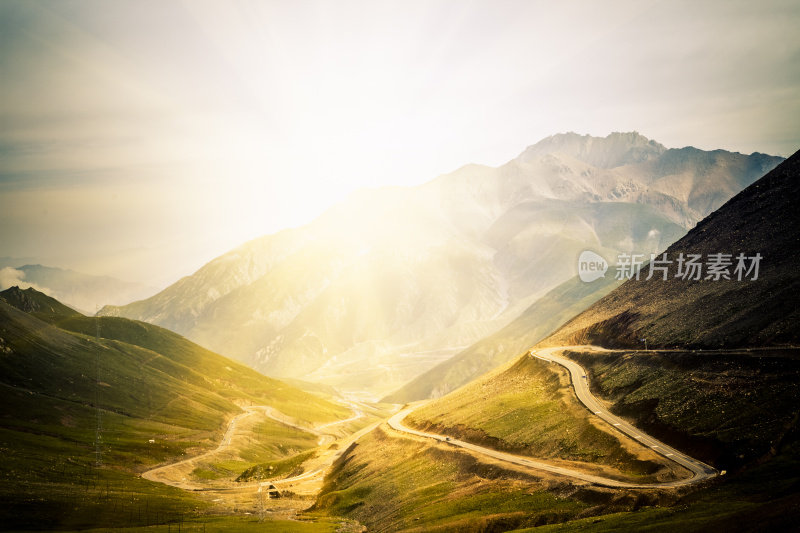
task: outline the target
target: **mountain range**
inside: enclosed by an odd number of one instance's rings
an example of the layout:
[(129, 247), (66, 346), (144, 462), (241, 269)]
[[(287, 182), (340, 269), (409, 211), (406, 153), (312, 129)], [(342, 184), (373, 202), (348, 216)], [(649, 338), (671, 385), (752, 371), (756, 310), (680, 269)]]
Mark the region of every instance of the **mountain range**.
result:
[[(667, 409), (665, 400), (677, 395), (692, 404), (702, 395), (729, 395), (731, 391), (711, 389), (685, 397), (688, 389), (711, 384), (703, 380), (698, 382), (691, 377), (706, 373), (704, 367), (728, 367), (714, 381), (738, 382), (750, 371), (771, 375), (781, 366), (789, 377), (799, 370), (797, 355), (798, 332), (796, 326), (800, 312), (800, 301), (794, 297), (800, 287), (795, 261), (800, 235), (800, 218), (792, 202), (800, 191), (800, 152), (726, 203), (666, 250), (667, 256), (680, 254), (705, 256), (718, 250), (760, 253), (764, 259), (757, 276), (753, 270), (747, 279), (682, 278), (673, 263), (666, 279), (662, 276), (628, 280), (565, 323), (532, 349), (564, 346), (587, 367), (609, 373), (608, 365), (615, 368), (617, 381), (606, 384), (621, 403), (631, 404), (659, 379), (676, 380), (671, 386), (647, 391), (657, 405), (630, 407), (642, 419), (642, 413)], [(520, 350), (524, 354), (506, 369), (502, 367), (448, 395), (427, 404), (420, 412), (450, 420), (459, 409), (472, 411), (473, 418), (488, 426), (498, 421), (485, 414), (505, 401), (497, 383), (506, 381), (515, 387), (531, 381), (517, 377), (543, 365), (529, 357), (530, 345)], [(796, 405), (785, 399), (800, 394), (792, 379), (783, 378), (771, 386), (787, 389), (767, 404), (775, 408), (768, 418), (755, 400), (743, 400), (736, 411), (724, 416), (724, 408), (708, 422), (721, 424), (714, 431), (727, 432), (731, 424), (742, 424), (741, 418), (752, 401), (764, 425), (769, 417), (796, 417)], [(511, 412), (518, 424), (531, 425), (533, 420)], [(750, 393), (758, 396), (778, 394), (756, 387)], [(613, 351), (580, 350), (585, 345), (598, 346)], [(485, 395), (491, 385), (493, 393), (475, 403), (475, 395)], [(744, 437), (748, 432), (727, 435), (733, 441)], [(532, 330), (538, 326), (536, 317), (527, 322)], [(766, 442), (759, 442), (760, 453), (766, 453)], [(636, 423), (645, 427), (653, 422), (645, 419)], [(672, 433), (684, 431), (676, 423)], [(736, 383), (742, 393), (746, 386)], [(712, 404), (701, 409), (715, 410)], [(736, 401), (735, 394), (726, 401)], [(649, 341), (645, 352), (644, 339)]]
[[(793, 203), (800, 194), (800, 155), (795, 154), (763, 178), (732, 199), (696, 226), (693, 231), (665, 251), (667, 273), (660, 271), (650, 279), (646, 279), (647, 266), (639, 279), (632, 278), (565, 324), (556, 332), (543, 341), (542, 345), (599, 344), (611, 347), (639, 347), (645, 338), (651, 347), (729, 348), (771, 346), (796, 346), (800, 340), (800, 300), (794, 297), (800, 290), (800, 280), (797, 275), (797, 251), (800, 247), (800, 216)], [(687, 266), (681, 273), (678, 258), (699, 255), (705, 271), (687, 277)], [(708, 267), (716, 254), (724, 254), (723, 260), (728, 263), (725, 276), (716, 276)], [(736, 274), (740, 253), (743, 257), (743, 271)]]
[[(387, 394), (510, 323), (543, 296), (575, 275), (576, 258), (587, 247), (609, 258), (630, 251), (647, 254), (663, 250), (714, 209), (779, 163), (781, 158), (756, 153), (749, 155), (691, 148), (671, 149), (635, 133), (614, 133), (604, 138), (568, 133), (545, 138), (499, 168), (471, 164), (418, 187), (366, 190), (355, 194), (308, 225), (256, 239), (220, 257), (152, 297), (120, 307), (106, 306), (99, 314), (124, 316), (164, 326), (272, 376), (301, 378), (377, 395)], [(478, 364), (476, 372), (489, 369)]]
[[(425, 440), (387, 429), (375, 432), (352, 448), (336, 463), (315, 506), (359, 520), (371, 530), (556, 531), (794, 531), (800, 511), (799, 451), (800, 357), (797, 332), (800, 277), (795, 263), (800, 242), (800, 217), (793, 202), (800, 192), (800, 151), (712, 213), (666, 250), (667, 257), (698, 255), (705, 265), (718, 252), (762, 257), (758, 275), (753, 268), (739, 280), (731, 263), (729, 281), (706, 270), (699, 279), (683, 279), (675, 263), (654, 277), (627, 280), (537, 344), (522, 349), (512, 361), (446, 395), (413, 408), (407, 419), (417, 429), (438, 435)], [(686, 490), (605, 490), (563, 478), (551, 480), (544, 471), (524, 478), (511, 467), (501, 470), (494, 458), (481, 460), (447, 441), (457, 441), (549, 459), (551, 465), (566, 460), (610, 465), (640, 476), (660, 475), (655, 464), (642, 461), (660, 446), (640, 441), (645, 433), (717, 469), (719, 476)], [(576, 401), (576, 377), (584, 379), (602, 407), (636, 428), (628, 439), (599, 417), (603, 413), (586, 408)], [(580, 377), (536, 354), (558, 352), (580, 365)], [(538, 317), (532, 316), (527, 326), (535, 330)]]

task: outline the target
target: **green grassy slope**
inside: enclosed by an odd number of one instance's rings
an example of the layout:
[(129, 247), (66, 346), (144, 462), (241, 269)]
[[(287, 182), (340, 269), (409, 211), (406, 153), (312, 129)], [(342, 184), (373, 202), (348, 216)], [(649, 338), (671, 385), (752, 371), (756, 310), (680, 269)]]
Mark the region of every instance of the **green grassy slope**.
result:
[(501, 469), (497, 464), (479, 462), (471, 456), (442, 444), (393, 436), (379, 428), (347, 450), (334, 466), (313, 509), (317, 512), (352, 518), (366, 525), (369, 531), (449, 532), (498, 531), (563, 522), (580, 517), (627, 510), (659, 501), (668, 496), (650, 491), (629, 492), (573, 485), (563, 480), (542, 479), (517, 471)]
[(769, 532), (796, 531), (800, 511), (800, 465), (797, 458), (800, 454), (796, 438), (794, 444), (781, 447), (780, 453), (771, 461), (755, 466), (739, 475), (706, 489), (686, 495), (667, 507), (643, 507), (632, 512), (611, 513), (604, 516), (576, 519), (553, 525), (515, 530), (521, 533), (583, 532), (592, 533), (628, 531), (650, 533), (673, 533), (677, 531), (689, 533), (705, 533), (711, 531), (756, 532)]
[(654, 480), (669, 475), (658, 456), (640, 447), (635, 447), (640, 455), (621, 444), (620, 439), (605, 427), (601, 428), (593, 424), (588, 412), (572, 395), (568, 376), (554, 373), (547, 365), (529, 357), (524, 357), (504, 370), (496, 372), (467, 385), (444, 397), (433, 401), (414, 411), (407, 419), (410, 424), (421, 429), (449, 435), (497, 449), (543, 458), (554, 458), (607, 466), (638, 479)]
[(579, 362), (590, 374), (593, 393), (613, 403), (612, 411), (631, 420), (638, 427), (675, 445), (685, 452), (730, 472), (770, 459), (787, 439), (794, 438), (800, 411), (800, 350), (742, 350), (738, 352), (676, 352), (586, 353), (568, 352), (568, 356)]
[[(309, 422), (346, 418), (351, 413), (346, 409), (263, 376), (236, 363), (197, 346), (161, 328), (122, 319), (102, 319), (99, 339), (94, 338), (96, 319), (52, 313), (46, 316), (60, 328), (12, 306), (0, 300), (0, 398), (3, 407), (0, 419), (0, 447), (6, 460), (0, 462), (0, 497), (5, 502), (0, 511), (0, 523), (12, 529), (106, 527), (142, 525), (190, 514), (205, 506), (189, 493), (139, 479), (136, 475), (148, 467), (217, 446), (227, 421), (241, 410), (237, 404), (268, 404)], [(96, 448), (97, 427), (100, 439)]]
[(264, 418), (251, 425), (241, 424), (237, 426), (238, 439), (234, 439), (234, 452), (215, 454), (196, 463), (197, 465), (191, 473), (192, 478), (197, 481), (218, 480), (246, 480), (249, 476), (245, 474), (263, 465), (267, 467), (274, 464), (292, 464), (297, 466), (315, 453), (314, 449), (318, 447), (319, 436), (309, 431), (304, 431), (269, 418)]
[(55, 322), (61, 329), (93, 337), (99, 324), (100, 337), (139, 347), (158, 354), (168, 354), (169, 360), (182, 366), (185, 370), (179, 374), (192, 383), (203, 385), (211, 376), (219, 384), (224, 385), (219, 392), (223, 397), (240, 398), (275, 407), (280, 411), (297, 419), (311, 423), (329, 421), (350, 416), (350, 412), (345, 408), (298, 389), (281, 381), (269, 378), (239, 363), (204, 349), (179, 335), (163, 328), (149, 324), (116, 317), (101, 317), (93, 318), (80, 316), (66, 318)]

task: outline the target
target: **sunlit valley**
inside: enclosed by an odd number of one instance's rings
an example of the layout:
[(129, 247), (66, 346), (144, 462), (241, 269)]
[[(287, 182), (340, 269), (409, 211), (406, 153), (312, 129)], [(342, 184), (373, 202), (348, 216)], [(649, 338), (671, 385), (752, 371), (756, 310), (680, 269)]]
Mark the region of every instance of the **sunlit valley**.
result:
[[(187, 3), (19, 2), (0, 2), (0, 114), (9, 126), (0, 135), (0, 441), (0, 531), (548, 532), (553, 531), (794, 531), (800, 516), (800, 211), (800, 138), (793, 116), (800, 111), (794, 29), (800, 10), (777, 0), (757, 13), (745, 5), (714, 3), (717, 9), (619, 1), (601, 7), (579, 1), (549, 8), (520, 1), (502, 5), (288, 2)], [(763, 46), (777, 34), (784, 43), (774, 51)], [(665, 23), (685, 31), (663, 33)]]
[[(611, 259), (630, 249), (648, 255), (663, 250), (695, 224), (780, 161), (777, 157), (701, 151), (691, 148), (670, 150), (635, 133), (616, 133), (604, 138), (566, 134), (552, 136), (526, 149), (520, 156), (497, 168), (469, 165), (416, 188), (387, 188), (365, 191), (334, 207), (307, 226), (260, 238), (224, 255), (151, 298), (125, 306), (102, 308), (100, 315), (119, 316), (156, 323), (273, 376), (309, 379), (380, 399), (506, 325), (551, 290), (575, 276), (574, 260), (588, 247)], [(466, 380), (439, 383), (439, 395), (464, 384)], [(478, 366), (468, 379), (490, 370), (492, 366)]]

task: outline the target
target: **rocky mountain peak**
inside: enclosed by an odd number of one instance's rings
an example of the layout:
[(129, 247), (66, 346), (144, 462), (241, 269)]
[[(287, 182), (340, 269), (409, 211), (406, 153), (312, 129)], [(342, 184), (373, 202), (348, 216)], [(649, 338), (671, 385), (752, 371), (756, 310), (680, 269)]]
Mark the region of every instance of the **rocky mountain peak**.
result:
[(571, 157), (600, 168), (614, 168), (630, 164), (639, 163), (657, 158), (665, 152), (666, 148), (658, 142), (649, 139), (635, 131), (630, 132), (614, 132), (605, 137), (596, 137), (569, 132), (550, 136), (527, 148), (516, 160), (525, 163), (549, 154), (561, 154)]

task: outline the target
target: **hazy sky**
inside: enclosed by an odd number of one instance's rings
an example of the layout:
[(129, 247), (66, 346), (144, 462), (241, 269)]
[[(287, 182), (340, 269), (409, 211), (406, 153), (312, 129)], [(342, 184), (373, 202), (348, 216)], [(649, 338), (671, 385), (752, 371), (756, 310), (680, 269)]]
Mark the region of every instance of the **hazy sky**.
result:
[(310, 221), (326, 207), (360, 187), (424, 182), (469, 162), (499, 165), (544, 137), (564, 130), (597, 135), (635, 130), (672, 148), (687, 145), (790, 156), (800, 145), (800, 2), (690, 2), (382, 1), (66, 1), (0, 1), (0, 256), (29, 257), (90, 272), (163, 286), (249, 238)]

